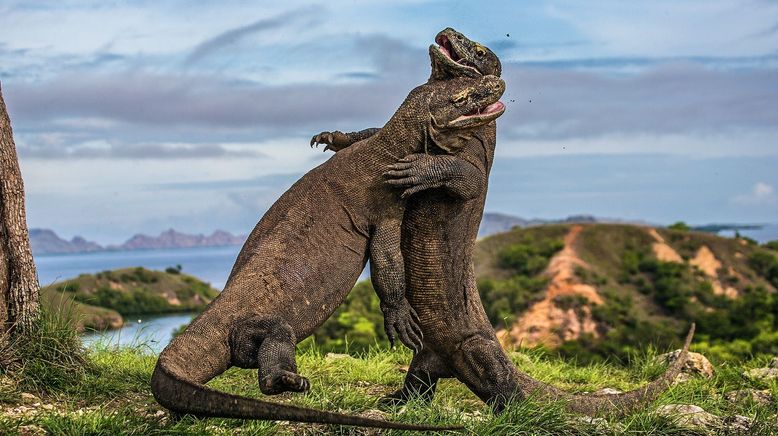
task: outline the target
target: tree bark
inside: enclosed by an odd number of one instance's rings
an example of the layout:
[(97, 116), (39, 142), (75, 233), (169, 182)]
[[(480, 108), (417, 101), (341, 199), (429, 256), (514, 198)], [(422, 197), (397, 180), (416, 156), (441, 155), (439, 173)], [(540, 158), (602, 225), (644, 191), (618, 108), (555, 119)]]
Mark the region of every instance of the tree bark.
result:
[(23, 334), (30, 331), (39, 314), (39, 288), (36, 270), (31, 251), (25, 213), (23, 182), (18, 162), (11, 124), (2, 94), (2, 89), (0, 85), (0, 321), (3, 321), (1, 335), (8, 332), (12, 335)]

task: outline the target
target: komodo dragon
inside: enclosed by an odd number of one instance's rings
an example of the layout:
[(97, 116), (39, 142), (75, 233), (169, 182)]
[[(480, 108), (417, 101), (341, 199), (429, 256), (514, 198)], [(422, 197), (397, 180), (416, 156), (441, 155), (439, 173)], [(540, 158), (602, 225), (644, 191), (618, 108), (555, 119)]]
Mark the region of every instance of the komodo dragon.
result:
[[(422, 191), (409, 197), (402, 228), (402, 254), (405, 260), (408, 299), (418, 314), (424, 337), (424, 347), (412, 360), (403, 388), (382, 400), (391, 403), (402, 403), (415, 395), (429, 402), (432, 398), (439, 378), (456, 377), (499, 412), (510, 399), (521, 399), (533, 394), (564, 401), (570, 410), (591, 415), (602, 411), (626, 413), (658, 396), (676, 376), (685, 362), (694, 327), (689, 330), (681, 355), (660, 378), (639, 389), (618, 395), (580, 395), (570, 394), (534, 379), (518, 370), (503, 350), (486, 315), (476, 286), (472, 255), (473, 248), (482, 216), (495, 145), (495, 123), (489, 123), (455, 156), (413, 154), (395, 164), (388, 173), (388, 183), (405, 189), (404, 196)], [(448, 75), (457, 75), (456, 64), (463, 65), (460, 75), (470, 75), (473, 67), (483, 74), (500, 75), (500, 62), (492, 52), (451, 29), (445, 29), (436, 38), (439, 47), (430, 46), (430, 55), (444, 53), (470, 62), (449, 63)], [(355, 133), (321, 132), (313, 140), (337, 151), (380, 130), (368, 129)], [(437, 62), (433, 56), (433, 74), (430, 80), (436, 79), (435, 68)], [(480, 57), (475, 52), (476, 47), (483, 51)]]
[(175, 412), (203, 416), (300, 421), (404, 429), (442, 429), (419, 425), (403, 424), (301, 408), (227, 394), (209, 388), (203, 385), (230, 367), (257, 368), (260, 390), (266, 394), (307, 390), (310, 383), (296, 372), (295, 343), (309, 335), (329, 317), (352, 288), (370, 255), (375, 283), (387, 319), (394, 317), (408, 324), (407, 328), (389, 323), (388, 334), (394, 327), (411, 347), (418, 347), (421, 337), (414, 330), (413, 314), (404, 297), (404, 271), (399, 247), (404, 201), (383, 179), (382, 174), (387, 165), (408, 154), (417, 153), (432, 143), (454, 151), (468, 138), (468, 132), (492, 121), (502, 114), (502, 104), (496, 105), (504, 90), (504, 81), (494, 76), (463, 78), (425, 84), (415, 88), (379, 133), (335, 156), (302, 177), (271, 207), (249, 236), (238, 257), (223, 292), (178, 336), (161, 353), (152, 377), (152, 391), (158, 403)]

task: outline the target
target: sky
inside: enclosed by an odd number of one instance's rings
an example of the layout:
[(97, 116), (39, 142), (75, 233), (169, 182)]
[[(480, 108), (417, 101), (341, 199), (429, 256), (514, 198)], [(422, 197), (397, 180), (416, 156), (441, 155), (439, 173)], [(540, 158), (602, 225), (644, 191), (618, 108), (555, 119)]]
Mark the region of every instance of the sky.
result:
[(185, 232), (209, 233), (217, 228), (246, 234), (287, 187), (329, 155), (308, 147), (310, 136), (326, 129), (350, 131), (383, 125), (410, 90), (430, 76), (427, 49), (437, 32), (449, 25), (493, 49), (503, 62), (506, 112), (498, 121), (498, 141), (486, 210), (533, 218), (561, 218), (575, 213), (659, 223), (778, 222), (778, 1), (628, 1), (344, 1), (310, 2), (210, 1), (0, 0), (0, 83), (11, 117), (25, 183), (29, 226), (49, 228), (68, 238), (78, 234), (102, 243), (118, 243), (139, 232), (155, 234), (172, 227)]

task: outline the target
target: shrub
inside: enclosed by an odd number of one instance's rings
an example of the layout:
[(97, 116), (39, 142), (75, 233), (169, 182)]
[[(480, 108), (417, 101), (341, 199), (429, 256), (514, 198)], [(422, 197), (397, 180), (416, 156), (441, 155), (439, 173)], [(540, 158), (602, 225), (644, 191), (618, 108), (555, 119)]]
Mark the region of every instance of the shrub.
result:
[(668, 229), (679, 231), (688, 231), (691, 229), (690, 228), (686, 223), (682, 221), (679, 221), (675, 223), (669, 226), (668, 225)]
[(518, 275), (526, 275), (530, 276), (535, 275), (543, 271), (546, 267), (550, 258), (557, 252), (564, 247), (563, 242), (556, 239), (546, 238), (535, 242), (527, 241), (511, 245), (501, 250), (498, 256), (498, 263), (502, 268), (507, 269)]

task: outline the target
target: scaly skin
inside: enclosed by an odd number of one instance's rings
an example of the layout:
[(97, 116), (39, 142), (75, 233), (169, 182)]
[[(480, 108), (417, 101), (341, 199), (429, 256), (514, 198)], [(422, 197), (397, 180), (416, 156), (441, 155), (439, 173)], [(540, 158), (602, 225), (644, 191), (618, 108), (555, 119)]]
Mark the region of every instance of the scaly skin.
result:
[[(383, 399), (384, 403), (403, 403), (413, 396), (429, 401), (433, 398), (438, 378), (455, 377), (464, 383), (483, 400), (500, 412), (511, 398), (520, 400), (534, 394), (565, 402), (569, 410), (591, 415), (603, 412), (627, 413), (657, 397), (677, 375), (685, 362), (694, 327), (690, 331), (679, 359), (658, 379), (639, 389), (618, 395), (573, 395), (538, 381), (519, 371), (513, 364), (500, 345), (486, 315), (476, 286), (472, 253), (483, 213), (489, 172), (492, 165), (496, 140), (495, 124), (483, 127), (456, 156), (413, 154), (395, 164), (387, 174), (390, 178), (386, 183), (405, 189), (403, 197), (410, 195), (402, 227), (402, 254), (406, 264), (407, 298), (418, 314), (424, 337), (424, 349), (413, 358), (402, 389)], [(330, 149), (341, 150), (349, 146), (351, 140), (377, 133), (379, 129), (368, 129), (356, 133), (324, 132), (314, 137), (313, 142), (328, 144), (331, 139), (336, 143)], [(457, 70), (448, 62), (441, 68), (439, 52), (430, 48), (433, 69), (430, 82), (441, 79), (440, 70), (455, 75)], [(499, 61), (492, 53), (476, 65), (481, 73), (499, 75)], [(435, 39), (440, 43), (441, 34), (451, 41), (470, 41), (451, 29), (446, 29)], [(483, 47), (475, 43), (464, 43), (453, 48), (466, 47), (458, 57), (475, 58), (466, 48)], [(462, 75), (471, 75), (471, 68), (462, 68)]]
[[(250, 419), (284, 420), (407, 429), (431, 429), (427, 426), (402, 424), (294, 407), (226, 394), (208, 388), (203, 385), (232, 366), (258, 369), (259, 388), (266, 394), (307, 390), (310, 383), (296, 372), (295, 344), (309, 335), (328, 318), (353, 287), (369, 256), (373, 261), (373, 275), (390, 336), (396, 329), (402, 340), (414, 348), (421, 340), (412, 311), (405, 298), (404, 266), (400, 250), (400, 227), (405, 204), (391, 186), (384, 183), (381, 173), (401, 156), (421, 151), (429, 143), (437, 143), (454, 151), (469, 137), (469, 132), (494, 120), (503, 110), (469, 115), (496, 102), (504, 91), (504, 82), (493, 75), (475, 79), (465, 78), (426, 84), (414, 89), (387, 124), (376, 135), (345, 150), (303, 176), (268, 211), (249, 236), (238, 257), (223, 292), (177, 337), (161, 353), (152, 378), (152, 391), (159, 404), (177, 413)], [(453, 97), (467, 95), (466, 104)]]

